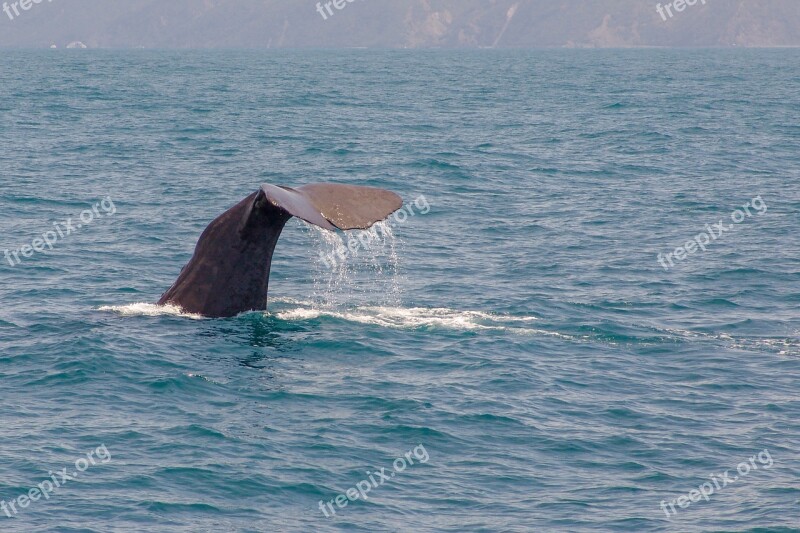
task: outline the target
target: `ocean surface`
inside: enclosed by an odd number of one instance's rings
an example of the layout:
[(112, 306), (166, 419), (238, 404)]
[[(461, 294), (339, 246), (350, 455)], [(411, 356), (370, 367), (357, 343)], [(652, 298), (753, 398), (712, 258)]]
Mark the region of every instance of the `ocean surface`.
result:
[[(185, 52), (60, 50), (4, 51), (0, 59), (0, 255), (0, 351), (0, 493), (1, 532), (614, 531), (800, 531), (800, 58), (796, 50), (568, 51), (341, 51)], [(212, 219), (265, 183), (293, 186), (322, 181), (377, 186), (398, 192), (410, 211), (387, 224), (386, 236), (326, 266), (322, 258), (354, 236), (330, 236), (292, 220), (278, 243), (271, 278), (269, 311), (213, 321), (153, 305), (190, 258), (199, 234)]]

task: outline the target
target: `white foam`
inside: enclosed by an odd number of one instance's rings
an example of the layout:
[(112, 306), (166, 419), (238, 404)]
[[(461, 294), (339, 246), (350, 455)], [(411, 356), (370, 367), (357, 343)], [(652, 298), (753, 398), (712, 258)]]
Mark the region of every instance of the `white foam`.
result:
[(313, 320), (322, 316), (359, 323), (397, 329), (438, 328), (460, 330), (478, 330), (519, 331), (529, 333), (552, 333), (539, 330), (508, 326), (509, 323), (527, 323), (538, 319), (532, 316), (519, 317), (500, 315), (477, 311), (462, 311), (443, 308), (415, 308), (372, 306), (345, 309), (302, 307), (277, 312), (273, 315), (281, 320), (292, 321), (300, 321)]
[(200, 315), (184, 312), (181, 308), (173, 305), (158, 305), (150, 303), (134, 303), (132, 304), (117, 306), (103, 306), (97, 309), (100, 311), (108, 311), (117, 313), (124, 316), (178, 316), (197, 320), (205, 318)]
[(778, 355), (800, 355), (800, 338), (794, 337), (783, 338), (781, 337), (757, 337), (737, 336), (726, 333), (706, 333), (674, 328), (666, 328), (663, 331), (680, 336), (691, 338), (699, 338), (711, 341), (720, 341), (732, 348), (747, 350), (764, 350), (778, 353)]
[(760, 349), (775, 352), (779, 355), (784, 355), (795, 356), (800, 355), (800, 340), (789, 338), (741, 338), (731, 340), (731, 347), (745, 349)]

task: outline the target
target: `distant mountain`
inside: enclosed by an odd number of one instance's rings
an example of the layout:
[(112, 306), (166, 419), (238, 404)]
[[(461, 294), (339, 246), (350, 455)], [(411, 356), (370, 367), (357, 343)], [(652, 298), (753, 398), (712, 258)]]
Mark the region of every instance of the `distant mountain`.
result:
[(800, 0), (676, 0), (660, 3), (650, 0), (329, 0), (318, 3), (314, 0), (53, 0), (29, 5), (29, 11), (22, 10), (18, 0), (10, 2), (6, 12), (0, 12), (0, 47), (62, 47), (77, 40), (92, 48), (275, 48), (332, 47), (432, 48), (483, 47), (627, 47), (736, 46), (751, 47), (800, 46)]

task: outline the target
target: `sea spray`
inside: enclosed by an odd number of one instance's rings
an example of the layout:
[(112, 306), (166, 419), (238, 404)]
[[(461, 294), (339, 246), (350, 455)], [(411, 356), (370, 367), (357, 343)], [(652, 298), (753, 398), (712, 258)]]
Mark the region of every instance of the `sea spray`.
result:
[(356, 230), (341, 232), (328, 231), (306, 223), (302, 223), (312, 243), (314, 292), (312, 299), (316, 307), (323, 309), (361, 305), (399, 305), (401, 293), (399, 270), (399, 253), (400, 241), (394, 234), (388, 222), (379, 222), (369, 230)]

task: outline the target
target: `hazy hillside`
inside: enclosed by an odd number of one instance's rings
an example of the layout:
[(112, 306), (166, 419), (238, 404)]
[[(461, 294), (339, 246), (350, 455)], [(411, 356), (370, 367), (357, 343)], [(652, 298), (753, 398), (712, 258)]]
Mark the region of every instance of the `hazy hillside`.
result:
[(55, 44), (61, 47), (72, 41), (82, 41), (90, 47), (143, 47), (147, 48), (230, 47), (260, 48), (279, 47), (591, 47), (670, 46), (800, 46), (800, 0), (707, 0), (704, 6), (701, 0), (665, 21), (656, 11), (656, 1), (647, 0), (356, 0), (352, 2), (336, 0), (345, 6), (339, 11), (331, 4), (332, 17), (320, 4), (326, 19), (318, 12), (315, 0), (55, 0), (32, 5), (29, 11), (0, 13), (0, 47), (45, 47)]

